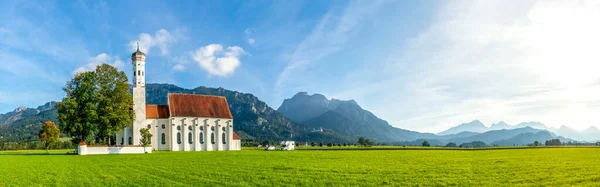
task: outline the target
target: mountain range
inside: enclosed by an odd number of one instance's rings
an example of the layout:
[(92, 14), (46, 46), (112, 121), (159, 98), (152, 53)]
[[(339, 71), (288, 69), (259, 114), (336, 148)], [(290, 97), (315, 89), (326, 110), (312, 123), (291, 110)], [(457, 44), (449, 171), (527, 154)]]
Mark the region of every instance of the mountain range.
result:
[(600, 140), (600, 129), (592, 126), (582, 131), (578, 131), (563, 125), (559, 128), (549, 127), (540, 122), (524, 122), (514, 125), (509, 125), (502, 121), (495, 123), (488, 127), (478, 120), (473, 121), (468, 123), (463, 123), (457, 126), (451, 128), (445, 131), (436, 134), (439, 135), (447, 135), (465, 132), (470, 132), (479, 133), (497, 130), (510, 129), (515, 129), (527, 127), (532, 127), (530, 128), (545, 130), (560, 136), (581, 141), (596, 141)]
[[(564, 127), (557, 129), (548, 128), (539, 122), (529, 122), (511, 126), (503, 122), (497, 123), (487, 127), (478, 120), (456, 126), (438, 134), (417, 132), (394, 127), (384, 120), (364, 109), (355, 100), (346, 100), (328, 99), (324, 95), (318, 94), (309, 95), (306, 91), (298, 93), (291, 98), (285, 99), (279, 108), (275, 110), (250, 93), (243, 93), (222, 88), (199, 87), (192, 89), (187, 89), (169, 84), (146, 84), (146, 96), (148, 104), (167, 104), (167, 93), (183, 93), (216, 95), (226, 97), (234, 119), (236, 133), (245, 140), (266, 141), (295, 140), (300, 142), (345, 143), (355, 143), (360, 136), (379, 142), (384, 142), (401, 145), (420, 145), (421, 141), (428, 140), (433, 145), (444, 145), (450, 142), (460, 144), (475, 141), (481, 141), (491, 145), (525, 145), (537, 141), (542, 142), (549, 139), (560, 139), (564, 141), (584, 140), (580, 132)], [(0, 114), (0, 141), (26, 141), (35, 140), (43, 122), (51, 120), (56, 122), (57, 115), (56, 102), (49, 102), (36, 108), (20, 107), (11, 112), (4, 114)], [(590, 129), (586, 133), (587, 140), (592, 141), (599, 129)]]

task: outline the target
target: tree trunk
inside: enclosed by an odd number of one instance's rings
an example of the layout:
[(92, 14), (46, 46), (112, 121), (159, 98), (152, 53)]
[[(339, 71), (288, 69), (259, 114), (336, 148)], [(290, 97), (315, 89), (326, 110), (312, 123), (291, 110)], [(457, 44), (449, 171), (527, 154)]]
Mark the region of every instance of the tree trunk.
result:
[(49, 153), (49, 146), (47, 144), (46, 148), (46, 152)]

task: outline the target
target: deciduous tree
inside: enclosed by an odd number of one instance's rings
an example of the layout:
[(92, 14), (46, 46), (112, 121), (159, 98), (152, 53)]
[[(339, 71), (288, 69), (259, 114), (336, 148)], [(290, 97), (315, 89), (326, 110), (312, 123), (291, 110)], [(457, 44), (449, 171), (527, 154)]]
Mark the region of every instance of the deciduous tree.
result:
[(39, 134), (40, 141), (42, 142), (47, 152), (48, 152), (50, 146), (55, 144), (57, 143), (60, 136), (60, 130), (56, 127), (55, 123), (51, 121), (48, 121), (43, 124), (42, 129)]
[(61, 125), (62, 131), (73, 137), (75, 141), (85, 141), (90, 135), (94, 135), (97, 129), (96, 123), (98, 119), (97, 106), (98, 89), (95, 84), (96, 78), (96, 74), (93, 72), (83, 72), (81, 73), (77, 73), (73, 79), (69, 81), (63, 89), (67, 95), (61, 102), (57, 103), (58, 114), (58, 119)]
[(123, 129), (127, 126), (132, 124), (134, 115), (133, 111), (128, 108), (133, 104), (132, 96), (129, 92), (128, 80), (125, 73), (110, 65), (106, 64), (97, 66), (96, 71), (97, 79), (96, 84), (99, 89), (98, 92), (98, 111), (97, 109), (98, 117), (99, 135), (102, 137), (108, 137), (108, 143), (111, 143), (110, 137)]

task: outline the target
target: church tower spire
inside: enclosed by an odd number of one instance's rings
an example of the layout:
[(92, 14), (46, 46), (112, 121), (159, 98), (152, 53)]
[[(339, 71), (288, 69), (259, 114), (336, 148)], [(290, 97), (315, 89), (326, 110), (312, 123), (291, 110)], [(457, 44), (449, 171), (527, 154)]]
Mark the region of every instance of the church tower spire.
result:
[(133, 141), (128, 144), (138, 145), (141, 135), (139, 131), (141, 128), (145, 128), (146, 114), (146, 103), (145, 80), (145, 63), (146, 55), (139, 50), (139, 41), (137, 44), (137, 50), (132, 54), (133, 78), (133, 99), (134, 103), (133, 108), (135, 113), (134, 122), (132, 128), (127, 128), (126, 131), (131, 130), (130, 134)]

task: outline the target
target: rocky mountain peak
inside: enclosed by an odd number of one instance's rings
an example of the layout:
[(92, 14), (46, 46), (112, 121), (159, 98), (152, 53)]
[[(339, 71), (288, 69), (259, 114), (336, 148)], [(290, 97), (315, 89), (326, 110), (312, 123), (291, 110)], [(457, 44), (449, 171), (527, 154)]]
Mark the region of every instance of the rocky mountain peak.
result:
[(23, 111), (27, 109), (27, 107), (25, 106), (21, 106), (17, 108), (13, 111), (13, 112), (17, 113)]

